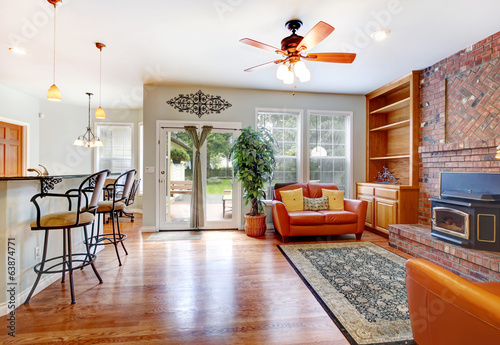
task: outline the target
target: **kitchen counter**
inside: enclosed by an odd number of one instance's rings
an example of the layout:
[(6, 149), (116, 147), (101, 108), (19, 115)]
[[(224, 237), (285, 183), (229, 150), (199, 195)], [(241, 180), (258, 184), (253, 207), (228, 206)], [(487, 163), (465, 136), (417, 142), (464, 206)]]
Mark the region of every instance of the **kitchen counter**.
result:
[[(11, 311), (10, 306), (12, 299), (11, 294), (8, 302), (4, 288), (7, 284), (6, 278), (9, 277), (8, 288), (15, 287), (15, 307), (20, 306), (24, 301), (31, 288), (36, 276), (33, 268), (41, 259), (34, 253), (42, 251), (44, 231), (31, 231), (30, 224), (36, 217), (36, 209), (30, 201), (33, 195), (40, 193), (47, 193), (53, 190), (54, 193), (65, 193), (68, 189), (78, 188), (83, 180), (91, 174), (76, 174), (74, 175), (24, 176), (12, 177), (0, 177), (0, 286), (4, 292), (0, 292), (0, 315), (4, 315)], [(67, 211), (69, 202), (64, 198), (47, 197), (39, 199), (42, 214), (56, 212)], [(52, 231), (50, 235), (50, 242), (48, 257), (61, 255), (62, 249), (62, 231)], [(72, 237), (74, 252), (84, 252), (83, 231), (75, 231)], [(61, 278), (61, 274), (49, 274), (43, 276), (37, 288), (36, 293)], [(15, 269), (11, 279), (12, 265)]]

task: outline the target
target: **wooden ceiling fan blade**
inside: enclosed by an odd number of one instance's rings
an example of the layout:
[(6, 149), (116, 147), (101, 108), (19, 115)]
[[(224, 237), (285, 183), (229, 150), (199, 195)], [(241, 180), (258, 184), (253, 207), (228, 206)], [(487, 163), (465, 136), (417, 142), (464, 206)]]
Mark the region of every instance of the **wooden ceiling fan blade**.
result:
[(274, 52), (286, 55), (284, 51), (279, 48), (271, 46), (261, 42), (252, 39), (246, 38), (242, 38), (244, 39), (240, 39), (240, 42), (254, 47)]
[(330, 25), (322, 21), (320, 21), (308, 32), (306, 36), (302, 39), (297, 48), (298, 51), (304, 51), (309, 50), (315, 46), (323, 40), (332, 33), (335, 29)]
[(354, 53), (312, 53), (314, 54), (309, 54), (303, 58), (309, 61), (313, 61), (333, 63), (352, 63), (357, 55)]
[(276, 61), (272, 61), (268, 62), (258, 65), (248, 68), (243, 71), (248, 72), (249, 72), (256, 68), (271, 64), (278, 64), (284, 61), (285, 60), (274, 60)]

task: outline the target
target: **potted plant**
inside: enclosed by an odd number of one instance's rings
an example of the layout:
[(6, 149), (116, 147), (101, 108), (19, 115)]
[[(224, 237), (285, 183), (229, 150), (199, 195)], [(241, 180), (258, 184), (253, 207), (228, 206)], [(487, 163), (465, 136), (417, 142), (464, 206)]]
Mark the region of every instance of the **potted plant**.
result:
[(251, 205), (250, 213), (245, 215), (245, 231), (248, 236), (262, 236), (266, 230), (265, 216), (262, 200), (266, 198), (264, 183), (272, 180), (275, 163), (275, 158), (274, 145), (278, 143), (271, 137), (270, 131), (264, 128), (260, 131), (255, 131), (250, 126), (241, 130), (241, 134), (235, 141), (230, 152), (232, 159), (234, 177), (242, 183), (244, 192), (243, 197), (246, 206), (250, 201)]
[(184, 149), (177, 147), (172, 147), (171, 151), (170, 152), (170, 156), (174, 164), (178, 164), (182, 161), (188, 161), (190, 160), (190, 156), (189, 155)]

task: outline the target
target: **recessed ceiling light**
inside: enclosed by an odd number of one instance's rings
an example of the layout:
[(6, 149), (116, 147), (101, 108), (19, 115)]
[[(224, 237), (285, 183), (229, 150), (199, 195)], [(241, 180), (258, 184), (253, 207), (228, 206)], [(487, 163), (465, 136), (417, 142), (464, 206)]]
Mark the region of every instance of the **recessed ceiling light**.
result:
[(391, 32), (391, 30), (389, 29), (381, 29), (379, 30), (374, 32), (370, 35), (372, 39), (376, 40), (377, 41), (381, 41), (387, 38)]
[(10, 50), (10, 51), (17, 54), (24, 55), (26, 54), (26, 51), (21, 48), (16, 47), (12, 47), (8, 49)]

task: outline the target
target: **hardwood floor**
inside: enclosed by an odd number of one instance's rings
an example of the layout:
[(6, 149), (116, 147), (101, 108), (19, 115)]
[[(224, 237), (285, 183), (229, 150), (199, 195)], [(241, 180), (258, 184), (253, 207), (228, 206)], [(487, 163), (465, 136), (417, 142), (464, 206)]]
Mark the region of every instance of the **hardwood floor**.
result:
[[(1, 344), (102, 344), (109, 343), (132, 344), (321, 344), (348, 345), (347, 341), (277, 248), (276, 244), (281, 244), (279, 235), (268, 231), (264, 238), (250, 238), (242, 231), (204, 231), (202, 240), (144, 241), (151, 233), (140, 233), (142, 218), (138, 214), (134, 223), (127, 219), (121, 220), (122, 230), (129, 236), (125, 243), (130, 254), (122, 257), (123, 267), (118, 266), (114, 248), (108, 246), (98, 254), (96, 265), (104, 281), (100, 285), (90, 268), (75, 273), (76, 304), (70, 305), (69, 283), (56, 282), (32, 298), (28, 306), (21, 305), (16, 311), (16, 338), (8, 337), (5, 326), (0, 337)], [(371, 241), (404, 256), (409, 257), (389, 247), (385, 238), (365, 231), (362, 241)], [(342, 240), (354, 240), (354, 234), (327, 238), (306, 238), (302, 239), (332, 242)], [(2, 317), (3, 325), (7, 324), (6, 317)], [(300, 242), (291, 238), (291, 244)]]

